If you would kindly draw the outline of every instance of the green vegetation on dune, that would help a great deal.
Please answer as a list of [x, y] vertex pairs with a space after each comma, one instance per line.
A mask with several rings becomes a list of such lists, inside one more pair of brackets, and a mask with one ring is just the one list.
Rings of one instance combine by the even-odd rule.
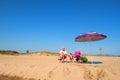
[[19, 55], [19, 52], [15, 51], [7, 50], [0, 50], [0, 54], [5, 55]]

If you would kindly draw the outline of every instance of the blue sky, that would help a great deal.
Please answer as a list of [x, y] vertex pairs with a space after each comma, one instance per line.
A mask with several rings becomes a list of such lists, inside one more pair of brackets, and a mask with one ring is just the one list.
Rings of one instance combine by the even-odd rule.
[[[120, 5], [120, 1], [118, 0], [0, 0], [0, 50], [15, 50], [21, 52], [25, 52], [26, 50], [33, 51], [44, 51], [59, 52], [59, 50], [64, 46], [67, 50], [69, 54], [69, 52], [73, 52], [76, 50], [80, 50], [82, 53], [99, 54], [99, 48], [102, 47], [103, 49], [103, 53], [106, 54], [120, 55]], [[74, 42], [74, 38], [80, 34], [83, 33], [88, 32], [92, 32], [90, 31], [94, 31], [102, 33], [108, 36], [107, 37], [106, 39], [100, 41], [83, 43], [78, 42]]]

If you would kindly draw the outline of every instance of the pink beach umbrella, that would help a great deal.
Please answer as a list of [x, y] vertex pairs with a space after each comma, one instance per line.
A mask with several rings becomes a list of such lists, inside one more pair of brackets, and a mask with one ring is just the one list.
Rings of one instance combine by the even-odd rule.
[[[102, 40], [106, 38], [107, 38], [107, 36], [103, 34], [96, 32], [86, 32], [88, 33], [84, 33], [79, 35], [75, 38], [75, 42], [90, 42], [95, 41]], [[92, 61], [92, 56], [91, 59]]]
[[78, 42], [85, 42], [96, 41], [101, 40], [106, 38], [107, 36], [100, 33], [94, 32], [90, 32], [82, 34], [81, 34], [75, 38], [75, 41]]

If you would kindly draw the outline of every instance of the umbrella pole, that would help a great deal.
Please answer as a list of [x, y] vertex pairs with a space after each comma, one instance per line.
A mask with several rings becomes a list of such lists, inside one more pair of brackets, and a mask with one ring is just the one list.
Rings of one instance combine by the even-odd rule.
[[93, 59], [91, 55], [91, 59], [90, 57], [91, 61], [92, 65], [93, 63]]
[[[91, 64], [93, 64], [93, 62], [92, 53], [90, 57]], [[92, 51], [91, 44], [92, 46], [91, 42], [88, 46], [91, 51]]]

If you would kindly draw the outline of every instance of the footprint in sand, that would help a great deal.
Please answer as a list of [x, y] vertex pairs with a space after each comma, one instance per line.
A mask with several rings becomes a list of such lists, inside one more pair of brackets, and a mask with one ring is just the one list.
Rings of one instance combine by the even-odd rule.
[[99, 70], [101, 71], [97, 71], [97, 80], [99, 80], [105, 77], [105, 73], [104, 70]]
[[67, 68], [64, 68], [63, 71], [63, 72], [68, 75], [72, 72]]
[[51, 78], [52, 76], [53, 71], [51, 71], [48, 73], [48, 77]]
[[93, 76], [94, 77], [92, 73], [90, 73], [92, 72], [88, 70], [86, 71], [85, 72], [85, 77], [84, 75], [85, 80], [93, 80]]

